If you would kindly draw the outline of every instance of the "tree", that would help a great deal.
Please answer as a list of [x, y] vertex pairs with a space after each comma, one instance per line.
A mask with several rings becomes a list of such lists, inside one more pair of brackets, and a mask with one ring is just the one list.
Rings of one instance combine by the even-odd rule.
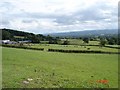
[[14, 38], [12, 34], [11, 34], [7, 31], [3, 30], [2, 33], [2, 39], [4, 40], [8, 40], [6, 39], [10, 40], [13, 40]]
[[113, 40], [112, 38], [108, 40], [108, 44], [110, 45], [114, 45], [115, 43], [114, 38]]
[[33, 42], [31, 43], [40, 43], [40, 38], [38, 36], [34, 35], [28, 35], [27, 38]]
[[46, 38], [46, 40], [50, 41], [53, 40], [53, 39], [54, 38], [49, 35], [47, 35]]
[[89, 43], [89, 38], [83, 38], [84, 43]]
[[67, 41], [66, 39], [63, 43], [63, 45], [68, 45], [69, 43], [68, 39]]
[[101, 48], [102, 47], [106, 45], [105, 44], [108, 42], [106, 40], [102, 39], [101, 39], [99, 44]]

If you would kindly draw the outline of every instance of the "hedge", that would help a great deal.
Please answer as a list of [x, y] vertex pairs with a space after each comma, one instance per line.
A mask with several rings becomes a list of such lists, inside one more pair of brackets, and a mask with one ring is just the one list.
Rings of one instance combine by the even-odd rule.
[[106, 47], [111, 48], [120, 49], [120, 47], [116, 47], [108, 46], [103, 46]]
[[29, 47], [21, 46], [9, 45], [2, 44], [3, 47], [7, 47], [16, 48], [27, 49], [34, 50], [38, 50], [43, 51], [45, 49], [43, 48], [37, 48]]
[[[103, 54], [120, 54], [120, 52], [109, 52], [101, 51], [97, 51], [93, 50], [95, 51], [91, 50], [70, 50], [56, 49], [48, 49], [48, 52], [57, 52], [70, 53], [94, 53], [98, 54], [96, 53], [100, 54], [98, 53]], [[24, 49], [37, 50], [43, 51], [45, 49], [43, 48], [35, 48], [22, 46], [9, 45], [4, 44], [0, 45], [1, 46], [5, 47], [18, 48]]]
[[48, 49], [49, 52], [58, 52], [71, 53], [95, 53], [108, 54], [120, 54], [120, 52], [108, 52], [100, 51], [96, 51], [90, 50], [92, 51], [82, 50], [69, 50], [57, 49]]
[[[120, 49], [120, 47], [119, 47], [107, 46], [106, 45], [102, 47], [112, 48], [119, 49]], [[99, 45], [79, 45], [82, 46], [101, 46]]]

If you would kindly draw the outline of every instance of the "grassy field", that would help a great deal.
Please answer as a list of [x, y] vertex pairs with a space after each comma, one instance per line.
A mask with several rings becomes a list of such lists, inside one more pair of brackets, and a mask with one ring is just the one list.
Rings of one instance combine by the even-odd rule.
[[120, 47], [120, 45], [108, 45], [106, 46], [116, 47]]
[[[64, 53], [60, 53], [40, 51], [29, 50], [10, 48], [4, 48], [3, 46], [3, 58], [2, 62], [3, 68], [2, 73], [3, 71], [3, 88], [9, 87], [10, 88], [21, 88], [19, 87], [26, 88], [38, 88], [42, 87], [49, 88], [61, 87], [66, 88], [72, 88], [76, 87], [83, 88], [100, 87], [104, 87], [117, 88], [118, 86], [118, 55], [112, 54], [114, 55], [104, 54], [84, 54]], [[107, 83], [105, 84], [98, 82], [98, 80], [107, 80]]]
[[[79, 39], [67, 39], [69, 42], [69, 44], [76, 45], [81, 45], [85, 42], [83, 40]], [[99, 45], [99, 41], [89, 41], [88, 45]]]
[[87, 48], [90, 48], [90, 50], [105, 51], [108, 52], [118, 52], [118, 49], [113, 48], [105, 47], [100, 48], [99, 46], [87, 46], [83, 47], [85, 46], [73, 45], [65, 45], [51, 44], [34, 44], [36, 45], [32, 45], [31, 47], [40, 48], [44, 48], [45, 50], [50, 49], [58, 49], [71, 50], [87, 50]]

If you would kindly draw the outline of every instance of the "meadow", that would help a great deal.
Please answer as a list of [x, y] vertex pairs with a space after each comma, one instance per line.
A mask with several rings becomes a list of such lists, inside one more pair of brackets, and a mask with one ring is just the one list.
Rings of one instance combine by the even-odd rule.
[[[53, 46], [51, 45], [42, 45], [36, 44], [38, 45], [34, 45], [31, 47], [43, 47], [46, 49], [43, 51], [29, 50], [12, 48], [1, 47], [3, 48], [2, 67], [3, 80], [2, 82], [3, 88], [42, 88], [40, 87], [49, 88], [93, 88], [97, 87], [102, 88], [106, 87], [107, 88], [118, 88], [118, 55], [116, 54], [83, 54], [77, 53], [79, 54], [73, 53], [68, 53], [50, 52], [46, 52], [47, 48], [53, 48]], [[54, 45], [54, 48], [59, 48], [70, 49], [68, 48], [77, 49], [87, 49], [85, 48], [80, 46], [76, 47], [71, 45], [67, 46]], [[111, 51], [115, 51], [118, 49], [108, 48]], [[102, 80], [104, 80], [107, 82], [102, 82]], [[98, 47], [94, 48], [95, 49], [99, 49]], [[102, 48], [101, 50], [107, 50]], [[91, 49], [93, 48], [89, 46]]]
[[[82, 45], [84, 41], [80, 39], [67, 39], [71, 45]], [[89, 45], [99, 45], [99, 41], [89, 41]]]
[[[47, 52], [48, 49], [57, 49], [70, 50], [88, 50], [88, 48], [91, 48], [89, 50], [100, 51], [113, 52], [118, 52], [118, 49], [106, 47], [102, 47], [102, 48], [98, 46], [87, 46], [73, 45], [65, 45], [51, 44], [35, 44], [28, 47], [40, 48], [44, 48]], [[26, 46], [28, 46], [27, 44]]]

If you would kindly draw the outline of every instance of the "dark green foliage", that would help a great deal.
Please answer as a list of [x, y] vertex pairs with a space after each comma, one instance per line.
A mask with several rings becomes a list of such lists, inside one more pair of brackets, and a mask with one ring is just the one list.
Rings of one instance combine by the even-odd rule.
[[48, 51], [53, 52], [57, 52], [70, 53], [93, 53], [98, 54], [96, 53], [100, 54], [98, 53], [103, 54], [120, 54], [118, 51], [118, 53], [116, 52], [109, 52], [101, 51], [97, 51], [89, 50], [91, 51], [87, 50], [69, 50], [57, 49], [48, 49]]
[[[40, 41], [40, 39], [42, 36], [42, 34], [40, 38], [39, 36], [32, 33], [30, 33], [19, 31], [8, 29], [1, 29], [2, 31], [2, 39], [4, 40], [8, 39], [11, 40], [18, 41], [31, 40], [33, 44], [34, 43], [39, 43]], [[14, 36], [25, 37], [23, 38], [15, 38]], [[43, 36], [43, 38], [44, 38], [44, 37]]]
[[89, 43], [89, 38], [85, 37], [86, 38], [83, 38], [84, 43]]
[[3, 30], [2, 33], [2, 39], [5, 40], [14, 40], [13, 34], [10, 33], [10, 32]]
[[47, 35], [46, 38], [46, 40], [50, 41], [54, 39], [49, 35]]
[[63, 43], [63, 45], [69, 45], [69, 41], [67, 40], [66, 39]]
[[49, 35], [47, 35], [46, 38], [47, 41], [49, 41], [49, 44], [58, 44], [58, 42], [56, 42], [60, 39], [57, 37], [56, 39], [54, 36], [54, 38]]
[[115, 43], [116, 42], [112, 39], [108, 40], [108, 42], [109, 45], [114, 45]]
[[40, 43], [40, 38], [38, 36], [34, 35], [30, 38], [33, 44], [34, 43]]
[[50, 39], [49, 44], [58, 44], [57, 41], [58, 40], [51, 40]]
[[116, 45], [118, 42], [118, 38], [116, 37], [108, 37], [106, 38], [109, 45]]
[[108, 42], [104, 39], [101, 39], [99, 44], [101, 48], [102, 47], [106, 45], [105, 44]]
[[[49, 35], [48, 36], [44, 36], [41, 34], [36, 34], [38, 35], [31, 33], [19, 31], [8, 29], [0, 29], [2, 32], [2, 39], [5, 40], [10, 39], [8, 40], [20, 41], [29, 40], [33, 43], [40, 43], [40, 41], [48, 41], [52, 44], [57, 44], [57, 40], [59, 39], [55, 38], [54, 38]], [[25, 37], [23, 38], [17, 38], [14, 36]]]
[[3, 47], [9, 47], [14, 48], [27, 49], [34, 50], [38, 50], [43, 51], [45, 49], [43, 48], [37, 48], [29, 47], [25, 47], [25, 46], [20, 44], [19, 46], [11, 45], [2, 44]]

